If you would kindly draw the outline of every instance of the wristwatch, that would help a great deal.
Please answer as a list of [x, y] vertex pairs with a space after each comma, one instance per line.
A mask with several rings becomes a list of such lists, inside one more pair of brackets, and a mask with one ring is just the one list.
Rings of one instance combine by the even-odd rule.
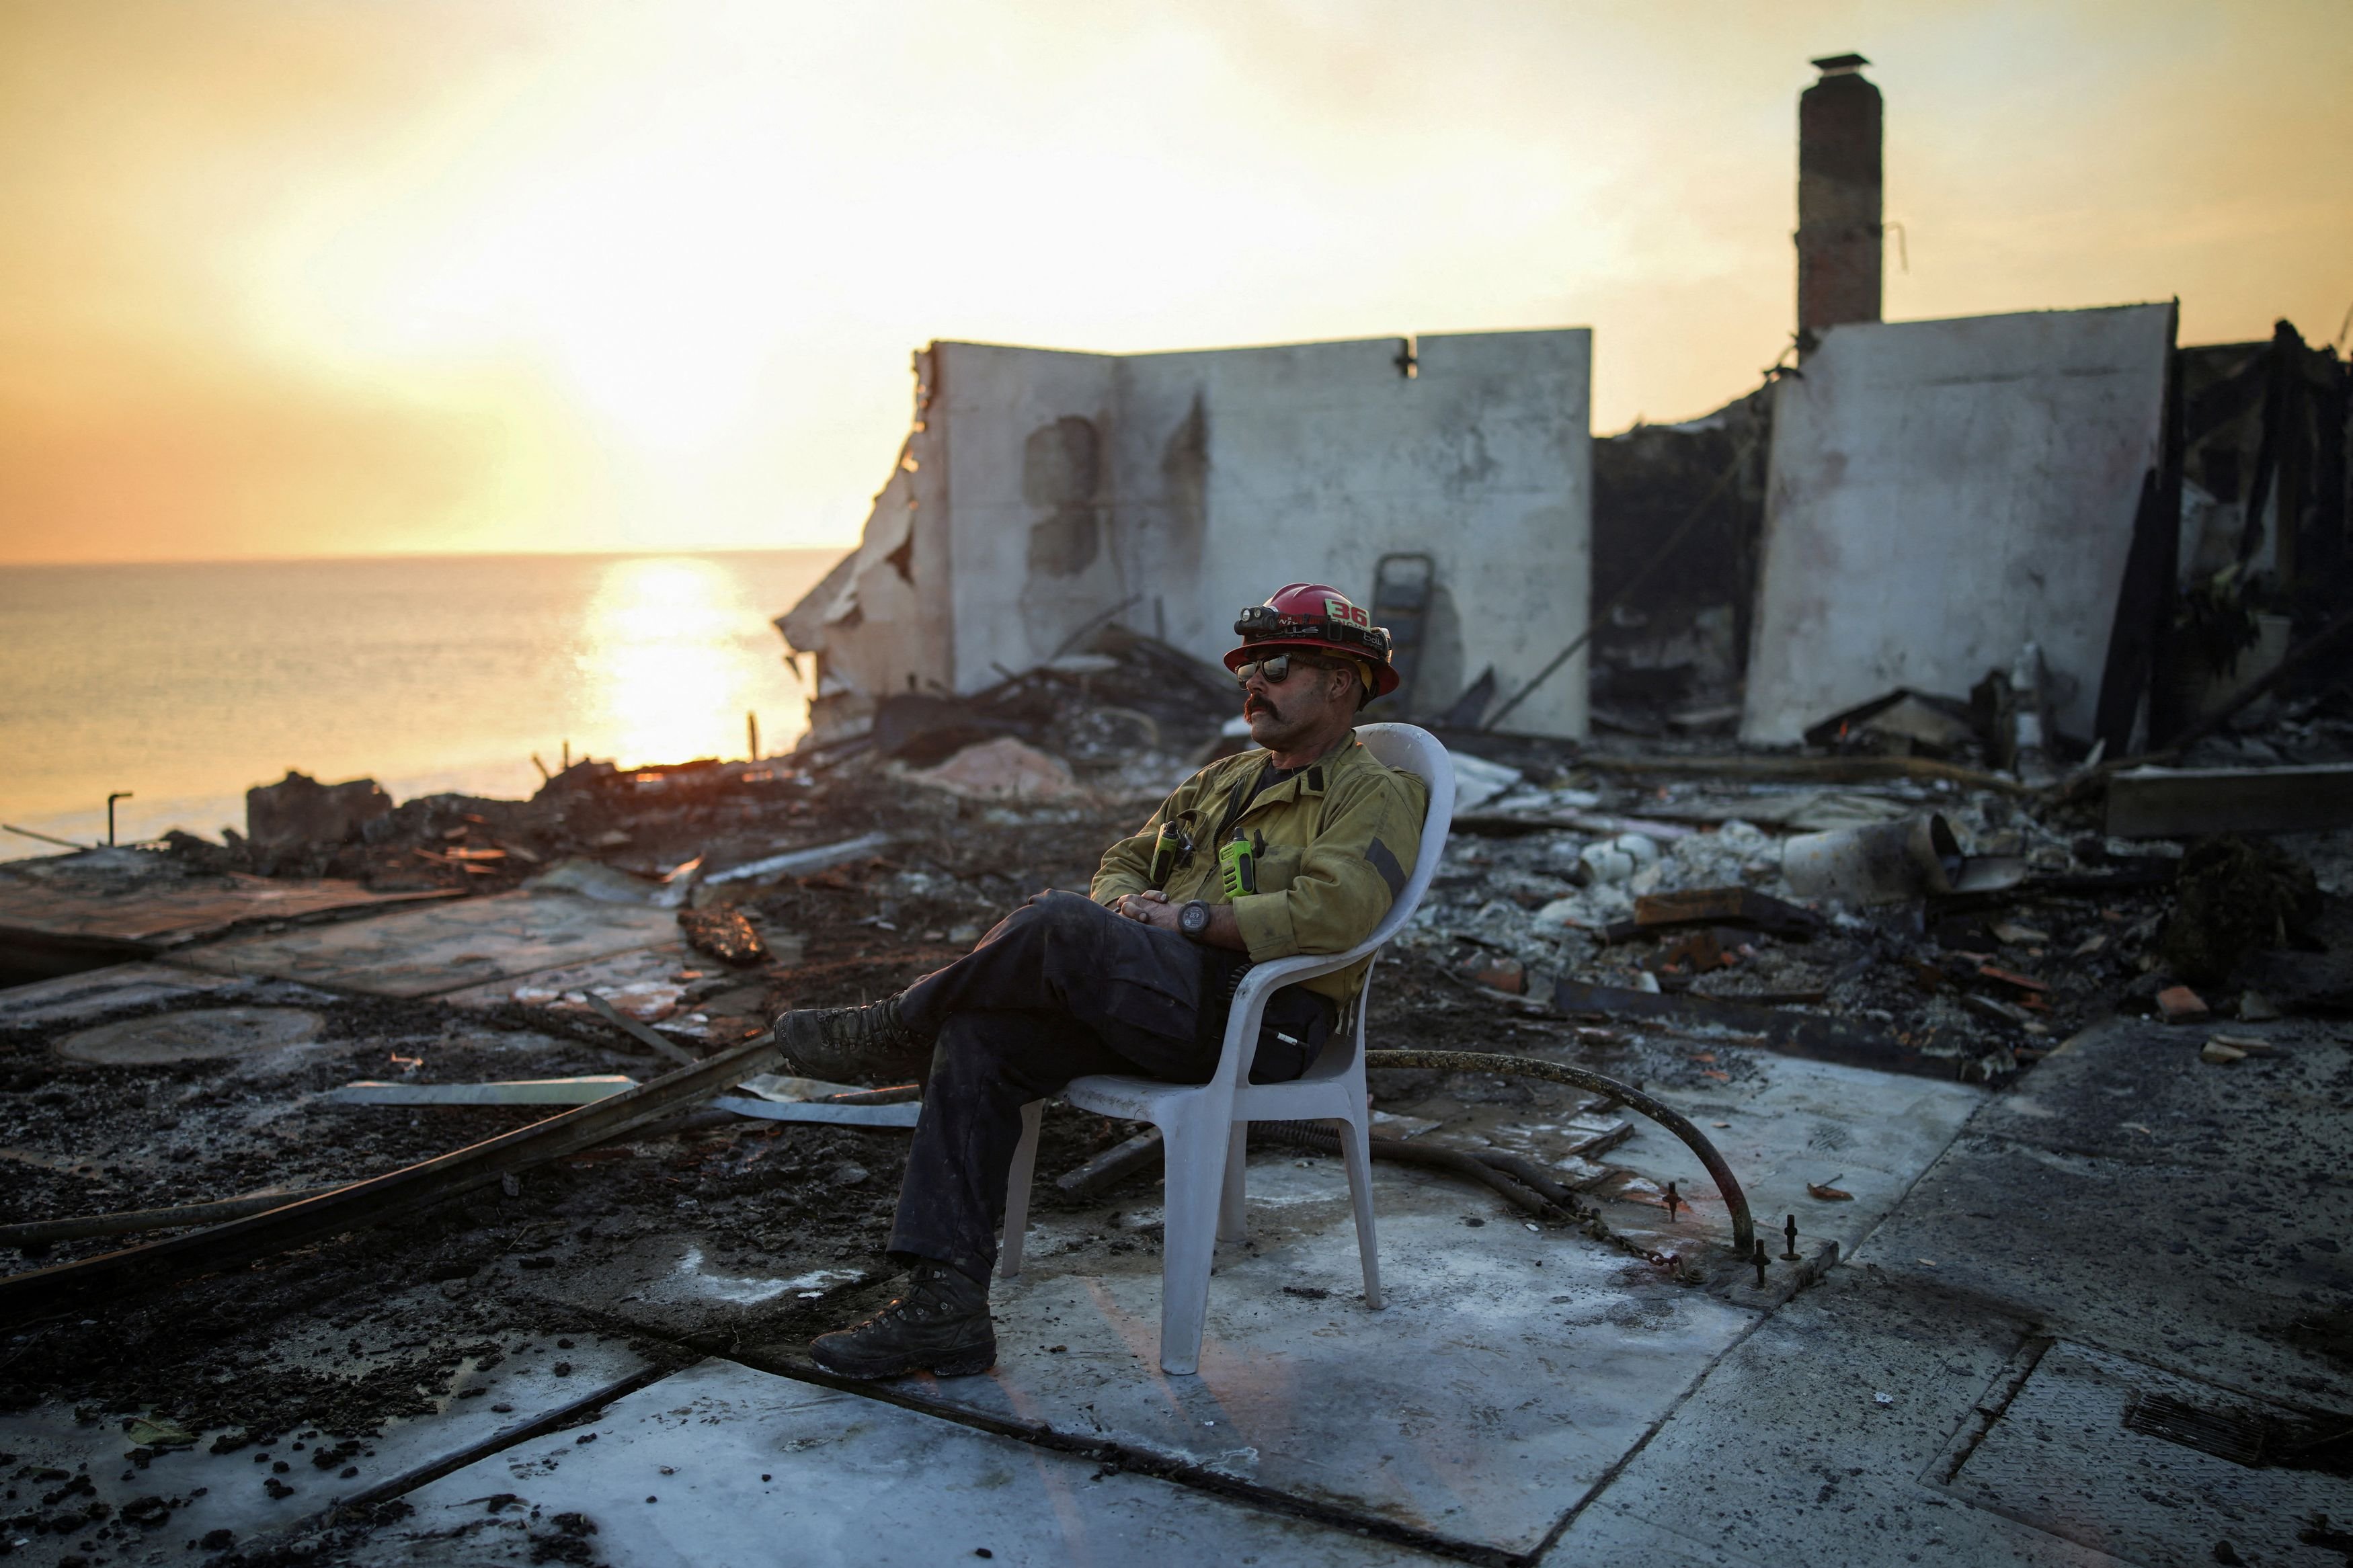
[[1206, 936], [1210, 923], [1210, 907], [1205, 900], [1192, 900], [1181, 906], [1178, 914], [1178, 931], [1187, 938], [1198, 942]]

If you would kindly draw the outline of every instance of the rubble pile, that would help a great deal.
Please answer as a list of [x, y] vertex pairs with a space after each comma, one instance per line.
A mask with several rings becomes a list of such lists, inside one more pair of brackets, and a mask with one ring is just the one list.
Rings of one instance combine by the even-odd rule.
[[[877, 998], [965, 951], [1008, 907], [1045, 887], [1084, 889], [1104, 844], [1136, 828], [1169, 784], [1223, 748], [1231, 690], [1134, 642], [964, 699], [885, 702], [870, 734], [783, 758], [631, 769], [579, 762], [522, 803], [437, 796], [379, 807], [380, 791], [298, 779], [259, 793], [256, 819], [324, 826], [92, 854], [82, 871], [116, 888], [348, 875], [381, 892], [557, 895], [650, 911], [670, 945], [434, 999], [363, 996], [267, 978], [0, 1029], [0, 1143], [13, 1152], [25, 1217], [101, 1215], [362, 1180], [537, 1122], [551, 1105], [370, 1103], [349, 1085], [501, 1085], [617, 1075], [641, 1083], [672, 1065], [605, 1008], [691, 1058], [756, 1034], [779, 1009]], [[2110, 1011], [2200, 1024], [2339, 1005], [2353, 930], [2353, 834], [2129, 841], [2103, 832], [2097, 773], [2082, 767], [2041, 789], [1984, 768], [1983, 730], [1935, 756], [1855, 725], [1799, 754], [1572, 744], [1451, 731], [1460, 808], [1430, 896], [1377, 973], [1368, 1027], [1380, 1047], [1496, 1050], [1571, 1063], [1705, 1106], [1760, 1083], [1777, 1051], [2000, 1086]], [[581, 1303], [621, 1295], [671, 1327], [630, 1342], [656, 1360], [809, 1334], [878, 1295], [904, 1134], [889, 1127], [775, 1122], [712, 1109], [549, 1164], [417, 1218], [26, 1335], [0, 1385], [0, 1407], [25, 1409], [65, 1389], [90, 1409], [239, 1433], [259, 1449], [305, 1439], [356, 1461], [436, 1384], [609, 1322]], [[1609, 1153], [1628, 1131], [1609, 1102], [1552, 1083], [1397, 1068], [1372, 1074], [1375, 1101], [1392, 1133], [1440, 1126], [1495, 1155], [1535, 1157], [1580, 1194], [1670, 1212], [1677, 1197]], [[2353, 747], [2353, 711], [2332, 699], [2200, 743], [2193, 763], [2334, 761]], [[1893, 893], [1839, 899], [1810, 891], [1805, 847], [1872, 835], [1929, 847]], [[1157, 1162], [1128, 1160], [1094, 1185], [1037, 1184], [1040, 1205], [1087, 1214], [1086, 1247], [1129, 1252], [1157, 1242], [1120, 1217], [1155, 1176]], [[1060, 1108], [1049, 1115], [1040, 1175], [1066, 1174], [1133, 1142], [1136, 1128]], [[329, 1321], [365, 1374], [332, 1375], [283, 1351], [278, 1320]], [[284, 1031], [283, 1047], [242, 1054], [154, 1048], [164, 1026], [174, 1039]], [[47, 1266], [121, 1247], [121, 1236], [18, 1248], [19, 1267]], [[685, 1235], [702, 1295], [651, 1309]], [[2202, 1059], [2226, 1071], [2249, 1047], [2216, 1035]]]
[[[610, 1328], [565, 1300], [642, 1268], [640, 1258], [688, 1226], [717, 1274], [736, 1264], [813, 1281], [803, 1294], [693, 1326], [699, 1343], [720, 1350], [743, 1325], [838, 1312], [828, 1300], [872, 1278], [904, 1159], [902, 1131], [784, 1124], [707, 1114], [700, 1123], [600, 1147], [403, 1223], [357, 1231], [335, 1246], [125, 1303], [88, 1323], [76, 1314], [17, 1336], [0, 1369], [0, 1410], [26, 1410], [65, 1394], [92, 1412], [164, 1412], [187, 1431], [230, 1430], [229, 1447], [270, 1448], [290, 1439], [370, 1446], [388, 1421], [440, 1406], [432, 1394], [461, 1363], [477, 1383], [517, 1342]], [[468, 1084], [617, 1072], [647, 1079], [669, 1066], [617, 1032], [556, 1025], [543, 1013], [336, 996], [297, 985], [257, 982], [215, 991], [201, 1010], [149, 1004], [78, 1017], [71, 1027], [0, 1027], [0, 1142], [16, 1153], [15, 1216], [85, 1215], [153, 1208], [244, 1192], [309, 1189], [369, 1177], [529, 1125], [550, 1112], [545, 1105], [399, 1108], [337, 1102], [332, 1091], [354, 1079]], [[297, 1016], [303, 1025], [287, 1048], [239, 1059], [206, 1056], [153, 1062], [81, 1060], [70, 1052], [93, 1036], [240, 1010]], [[1047, 1119], [1042, 1157], [1060, 1170], [1117, 1140], [1111, 1123], [1060, 1109]], [[132, 1234], [17, 1248], [18, 1268], [52, 1266], [147, 1238]], [[334, 1354], [322, 1362], [287, 1348], [289, 1322], [329, 1322]], [[639, 1349], [676, 1363], [676, 1349], [645, 1339]]]
[[[2282, 950], [2327, 948], [2317, 931], [2323, 889], [2340, 902], [2353, 892], [2338, 834], [2290, 835], [2278, 841], [2117, 839], [2100, 831], [2096, 773], [2086, 768], [2042, 791], [1969, 764], [1989, 762], [1994, 720], [1966, 722], [1967, 705], [1905, 701], [1877, 703], [1864, 721], [1826, 727], [1807, 754], [1750, 759], [1688, 747], [1648, 757], [1519, 741], [1483, 748], [1519, 764], [1473, 762], [1444, 866], [1402, 942], [1451, 974], [1541, 1003], [1562, 983], [1804, 1009], [1875, 1027], [1891, 1044], [1950, 1061], [1955, 1077], [2000, 1080], [2107, 1011], [2156, 1012], [2158, 994], [2183, 982], [2211, 989], [2210, 1007], [2229, 1012], [2249, 982], [2242, 963], [2291, 963]], [[1793, 846], [1926, 818], [1952, 834], [1957, 878], [1878, 905], [1810, 898], [1791, 880]], [[2326, 698], [2302, 703], [2261, 726], [2200, 742], [2184, 765], [2337, 763], [2353, 752], [2353, 707]], [[1813, 908], [1815, 929], [1759, 930], [1754, 919], [1676, 922], [1652, 931], [1639, 918], [1647, 900], [1715, 890]], [[1843, 757], [1943, 763], [1922, 776], [1862, 783], [1838, 776]], [[1910, 706], [1950, 722], [1932, 743], [1870, 722]], [[1825, 783], [1796, 782], [1810, 762]]]

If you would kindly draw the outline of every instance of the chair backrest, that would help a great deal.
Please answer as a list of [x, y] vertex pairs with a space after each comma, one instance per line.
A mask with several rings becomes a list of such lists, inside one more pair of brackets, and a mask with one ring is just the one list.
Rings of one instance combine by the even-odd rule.
[[1456, 794], [1455, 771], [1445, 746], [1427, 731], [1409, 724], [1384, 722], [1361, 726], [1356, 734], [1377, 762], [1421, 777], [1429, 786], [1430, 799], [1416, 861], [1407, 884], [1360, 952], [1377, 948], [1389, 941], [1415, 911], [1434, 878], [1449, 837]]
[[[1360, 726], [1356, 734], [1377, 762], [1420, 776], [1429, 787], [1429, 802], [1412, 872], [1383, 918], [1364, 942], [1343, 953], [1276, 959], [1250, 969], [1237, 993], [1225, 1050], [1209, 1087], [1230, 1093], [1256, 1051], [1255, 1030], [1238, 1039], [1237, 1035], [1266, 994], [1282, 985], [1351, 965], [1383, 948], [1413, 915], [1435, 876], [1449, 837], [1456, 794], [1455, 770], [1444, 746], [1426, 731], [1400, 722]], [[1345, 1015], [1320, 1056], [1299, 1082], [1325, 1079], [1349, 1070], [1363, 1034], [1362, 994], [1352, 1005], [1355, 1019]]]

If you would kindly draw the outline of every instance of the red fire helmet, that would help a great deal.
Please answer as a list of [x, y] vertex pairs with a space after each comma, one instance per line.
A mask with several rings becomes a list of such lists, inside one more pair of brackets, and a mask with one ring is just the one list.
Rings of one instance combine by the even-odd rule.
[[1391, 638], [1388, 630], [1372, 626], [1369, 614], [1327, 584], [1292, 583], [1280, 589], [1262, 605], [1243, 609], [1233, 628], [1244, 643], [1223, 657], [1229, 671], [1288, 647], [1343, 656], [1365, 664], [1375, 680], [1374, 696], [1387, 695], [1397, 688], [1400, 679], [1391, 661]]

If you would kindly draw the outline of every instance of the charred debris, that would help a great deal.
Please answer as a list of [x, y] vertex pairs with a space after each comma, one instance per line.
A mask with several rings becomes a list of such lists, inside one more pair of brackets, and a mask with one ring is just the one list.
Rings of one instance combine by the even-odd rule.
[[[2004, 1084], [2095, 1018], [2121, 1011], [2205, 1024], [2353, 1005], [2353, 847], [2311, 812], [2268, 834], [2260, 799], [2217, 834], [2113, 832], [2139, 765], [2103, 764], [2061, 736], [2049, 743], [2039, 786], [2019, 776], [2020, 700], [1997, 669], [1972, 700], [1903, 692], [1824, 720], [1800, 748], [1763, 752], [1696, 738], [1564, 741], [1440, 729], [1457, 760], [1461, 801], [1434, 889], [1396, 953], [1377, 1026], [1401, 1047], [1480, 1046], [1500, 1030], [1636, 1083], [1727, 1080], [1762, 1049], [1964, 1081]], [[577, 761], [526, 802], [438, 795], [394, 805], [367, 780], [325, 787], [300, 775], [252, 792], [248, 832], [221, 845], [179, 832], [153, 844], [15, 863], [0, 879], [47, 894], [79, 888], [133, 904], [179, 889], [338, 883], [443, 908], [518, 893], [564, 893], [674, 929], [659, 962], [626, 973], [556, 968], [453, 995], [439, 981], [369, 995], [225, 967], [200, 991], [161, 990], [58, 1026], [5, 1018], [12, 1146], [46, 1152], [24, 1171], [26, 1219], [207, 1201], [269, 1184], [344, 1182], [451, 1146], [458, 1129], [514, 1126], [528, 1109], [447, 1110], [301, 1148], [293, 1167], [188, 1113], [142, 1109], [165, 1083], [175, 1103], [240, 1103], [226, 1051], [144, 1063], [59, 1041], [139, 1016], [295, 1003], [323, 1019], [304, 1088], [407, 1073], [497, 1079], [660, 1070], [670, 1064], [613, 1017], [653, 1027], [690, 1059], [755, 1036], [776, 1009], [880, 995], [966, 948], [1005, 909], [1042, 887], [1084, 888], [1102, 845], [1134, 827], [1167, 787], [1211, 757], [1240, 746], [1227, 677], [1151, 638], [1107, 627], [1081, 651], [967, 697], [886, 700], [868, 735], [779, 757], [633, 769]], [[2315, 686], [2182, 749], [2180, 781], [2327, 776], [2353, 763], [2353, 699], [2316, 676]], [[364, 929], [372, 908], [231, 921], [190, 947], [154, 942], [145, 954], [167, 961], [272, 930]], [[27, 938], [8, 949], [18, 970], [91, 967]], [[87, 1151], [153, 1146], [162, 1164], [111, 1165]], [[136, 958], [137, 942], [113, 938], [105, 958]], [[1398, 1073], [1388, 1089], [1410, 1096], [1430, 1085]], [[533, 1045], [488, 1047], [484, 1027]]]

